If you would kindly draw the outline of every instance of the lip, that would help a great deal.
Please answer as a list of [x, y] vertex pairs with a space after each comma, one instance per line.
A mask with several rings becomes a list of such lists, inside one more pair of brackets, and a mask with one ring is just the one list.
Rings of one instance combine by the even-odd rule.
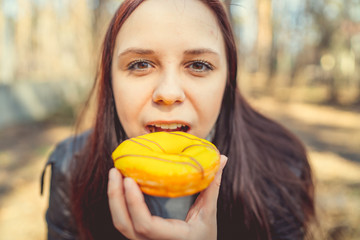
[[185, 129], [187, 130], [182, 129], [182, 130], [177, 129], [173, 129], [163, 130], [164, 131], [180, 131], [189, 132], [191, 129], [191, 124], [185, 121], [179, 120], [173, 120], [169, 121], [165, 120], [158, 120], [154, 121], [151, 121], [146, 123], [145, 125], [145, 129], [147, 133], [149, 133], [154, 132], [151, 130], [152, 126], [159, 125], [163, 125], [180, 124], [186, 126]]

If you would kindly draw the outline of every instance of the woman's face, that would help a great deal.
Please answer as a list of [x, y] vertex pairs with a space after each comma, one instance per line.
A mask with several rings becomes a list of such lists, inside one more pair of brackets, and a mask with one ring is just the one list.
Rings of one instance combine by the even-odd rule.
[[118, 34], [113, 57], [112, 70], [112, 82], [117, 113], [121, 123], [128, 137], [133, 137], [155, 131], [184, 131], [205, 139], [214, 125], [219, 114], [227, 77], [227, 66], [224, 40], [220, 29], [211, 11], [202, 2], [195, 0], [148, 0], [141, 4], [130, 16], [125, 22]]

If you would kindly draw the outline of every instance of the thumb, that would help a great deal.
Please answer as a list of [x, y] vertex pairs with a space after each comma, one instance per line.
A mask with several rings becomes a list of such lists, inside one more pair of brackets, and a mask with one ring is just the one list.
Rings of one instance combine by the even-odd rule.
[[211, 215], [216, 214], [217, 208], [217, 200], [218, 198], [221, 181], [222, 175], [223, 170], [227, 162], [227, 157], [223, 155], [221, 155], [220, 160], [220, 165], [219, 169], [214, 178], [214, 179], [208, 187], [208, 188], [203, 191], [198, 197], [195, 203], [194, 204], [192, 211], [197, 211], [202, 208], [204, 214], [207, 215]]
[[[215, 198], [216, 196], [216, 201], [218, 196], [221, 183], [222, 175], [223, 170], [226, 164], [228, 159], [225, 155], [221, 155], [220, 160], [220, 165], [219, 169], [214, 178], [214, 179], [209, 186], [203, 193], [205, 196], [203, 197], [207, 197], [208, 194], [210, 198]], [[215, 204], [216, 206], [216, 203]]]

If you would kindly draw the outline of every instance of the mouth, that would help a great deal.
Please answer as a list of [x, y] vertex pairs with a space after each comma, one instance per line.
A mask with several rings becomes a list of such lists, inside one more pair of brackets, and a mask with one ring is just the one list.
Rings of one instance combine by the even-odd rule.
[[146, 125], [146, 127], [147, 131], [151, 133], [155, 132], [159, 132], [163, 131], [164, 132], [169, 132], [178, 131], [187, 132], [190, 130], [190, 126], [186, 124], [182, 123], [157, 123], [155, 124], [150, 124]]

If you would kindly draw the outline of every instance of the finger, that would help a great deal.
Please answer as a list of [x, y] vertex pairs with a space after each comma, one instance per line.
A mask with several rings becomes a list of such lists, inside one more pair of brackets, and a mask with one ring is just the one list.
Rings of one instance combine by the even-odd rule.
[[223, 155], [221, 155], [220, 161], [220, 165], [219, 169], [209, 187], [202, 192], [201, 193], [198, 197], [191, 210], [192, 215], [201, 209], [203, 211], [202, 213], [208, 215], [204, 218], [207, 218], [209, 214], [210, 215], [212, 216], [212, 215], [216, 214], [217, 208], [217, 203], [223, 170], [227, 162], [227, 157]]
[[126, 199], [128, 210], [133, 224], [136, 237], [139, 238], [145, 237], [148, 239], [158, 239], [156, 240], [165, 239], [187, 239], [183, 236], [188, 236], [187, 231], [188, 233], [189, 228], [187, 224], [183, 221], [172, 219], [165, 219], [156, 216], [152, 216], [144, 200], [143, 194], [141, 192], [138, 186], [134, 180], [130, 178], [124, 178], [124, 184]]
[[124, 178], [124, 185], [126, 202], [129, 214], [134, 227], [135, 234], [146, 235], [150, 229], [149, 223], [150, 225], [151, 214], [145, 202], [144, 197], [139, 188], [139, 187], [133, 179], [129, 178]]
[[120, 173], [117, 169], [113, 168], [109, 171], [108, 193], [109, 205], [113, 223], [117, 230], [119, 230], [125, 237], [133, 239], [135, 235], [134, 232], [132, 223], [127, 209], [126, 202], [124, 194], [123, 180]]

